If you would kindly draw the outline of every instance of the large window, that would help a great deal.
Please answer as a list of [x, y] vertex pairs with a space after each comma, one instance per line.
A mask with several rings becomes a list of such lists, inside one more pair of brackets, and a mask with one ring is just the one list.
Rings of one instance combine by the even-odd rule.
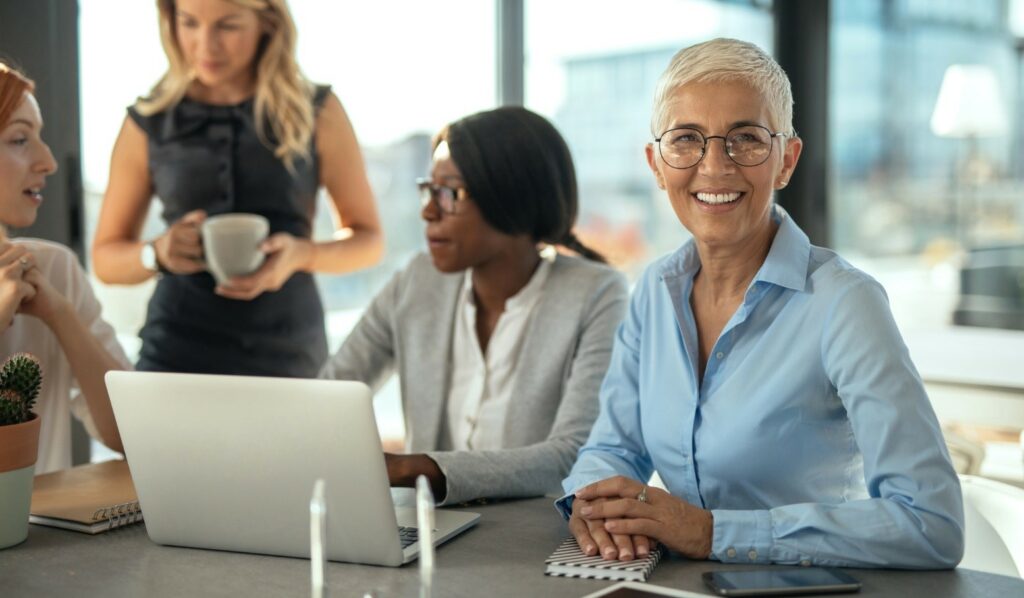
[[675, 52], [691, 44], [722, 36], [750, 40], [770, 52], [772, 48], [772, 20], [769, 2], [716, 2], [712, 0], [657, 0], [630, 4], [630, 10], [601, 10], [597, 4], [583, 0], [567, 0], [556, 2], [526, 2], [526, 105], [551, 118], [568, 141], [576, 163], [581, 195], [580, 237], [610, 258], [611, 262], [634, 277], [651, 259], [675, 249], [688, 237], [650, 173], [644, 155], [644, 145], [651, 140], [650, 123], [655, 83]]
[[885, 285], [894, 313], [919, 367], [957, 463], [982, 462], [964, 470], [1021, 483], [1019, 390], [1012, 390], [1023, 334], [995, 328], [1024, 328], [1024, 133], [1022, 85], [1024, 70], [1024, 3], [1019, 0], [860, 0], [832, 1], [830, 63], [830, 205], [833, 245]]
[[[833, 1], [831, 40], [831, 205], [833, 245], [884, 282], [903, 329], [934, 328], [954, 322], [973, 323], [985, 318], [971, 298], [961, 297], [960, 271], [992, 250], [1007, 255], [1024, 242], [1024, 179], [1021, 110], [1022, 39], [1014, 35], [1008, 10], [1023, 3], [1000, 0], [980, 0], [973, 2], [911, 0]], [[1011, 297], [995, 295], [979, 299], [990, 306]], [[998, 314], [983, 323], [1000, 326]]]
[[[418, 197], [414, 181], [429, 171], [429, 137], [449, 121], [495, 106], [495, 32], [493, 3], [476, 0], [448, 0], [428, 2], [386, 1], [381, 2], [337, 3], [314, 0], [290, 0], [299, 33], [299, 60], [307, 75], [314, 81], [330, 83], [345, 106], [361, 142], [386, 236], [386, 256], [380, 265], [366, 273], [319, 278], [328, 311], [361, 308], [394, 270], [405, 264], [413, 253], [425, 247]], [[321, 209], [317, 228], [325, 238], [333, 230], [327, 209]]]

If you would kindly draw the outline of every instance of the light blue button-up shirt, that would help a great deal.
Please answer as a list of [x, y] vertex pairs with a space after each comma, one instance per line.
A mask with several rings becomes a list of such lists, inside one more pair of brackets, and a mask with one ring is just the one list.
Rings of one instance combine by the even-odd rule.
[[714, 520], [712, 557], [725, 562], [810, 564], [879, 567], [938, 568], [955, 566], [963, 553], [963, 508], [959, 481], [951, 465], [936, 417], [893, 319], [882, 286], [831, 251], [811, 245], [807, 237], [780, 207], [773, 213], [779, 227], [768, 256], [750, 284], [743, 303], [727, 323], [709, 356], [702, 381], [698, 373], [698, 335], [689, 297], [701, 262], [693, 240], [648, 268], [634, 290], [627, 316], [617, 332], [610, 368], [600, 391], [601, 413], [564, 486], [567, 495], [555, 503], [567, 517], [572, 493], [588, 484], [619, 474], [645, 482], [656, 470], [672, 495], [712, 512]]

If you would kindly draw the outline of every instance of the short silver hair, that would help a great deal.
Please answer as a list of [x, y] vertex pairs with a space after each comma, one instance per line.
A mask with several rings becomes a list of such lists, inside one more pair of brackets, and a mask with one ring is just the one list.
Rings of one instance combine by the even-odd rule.
[[756, 45], [748, 42], [726, 38], [718, 38], [685, 48], [676, 53], [659, 79], [655, 93], [651, 128], [652, 136], [657, 137], [667, 128], [669, 105], [676, 91], [687, 84], [732, 81], [743, 81], [759, 92], [766, 103], [774, 132], [781, 131], [792, 137], [796, 135], [792, 125], [793, 99], [790, 82], [785, 72], [773, 58]]

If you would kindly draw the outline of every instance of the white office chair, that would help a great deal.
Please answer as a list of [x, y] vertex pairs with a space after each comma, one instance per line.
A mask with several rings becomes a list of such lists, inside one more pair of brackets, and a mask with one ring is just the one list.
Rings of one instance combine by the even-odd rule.
[[976, 476], [962, 475], [960, 478], [963, 492], [965, 515], [965, 553], [959, 567], [1021, 578], [1024, 571], [1024, 489]]

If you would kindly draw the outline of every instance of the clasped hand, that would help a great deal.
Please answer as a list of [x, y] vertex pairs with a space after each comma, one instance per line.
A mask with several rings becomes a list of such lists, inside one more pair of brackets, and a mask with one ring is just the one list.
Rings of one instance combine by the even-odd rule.
[[645, 503], [637, 500], [645, 484], [622, 476], [616, 476], [589, 485], [576, 492], [569, 527], [584, 553], [590, 555], [601, 554], [605, 560], [627, 560], [648, 555], [654, 540], [689, 558], [706, 559], [711, 551], [713, 535], [713, 519], [710, 512], [694, 506], [658, 488], [647, 487]]
[[35, 317], [50, 325], [60, 309], [68, 307], [68, 301], [53, 288], [36, 266], [35, 256], [22, 245], [0, 240], [0, 321], [4, 330], [11, 325], [15, 313], [21, 313]]

